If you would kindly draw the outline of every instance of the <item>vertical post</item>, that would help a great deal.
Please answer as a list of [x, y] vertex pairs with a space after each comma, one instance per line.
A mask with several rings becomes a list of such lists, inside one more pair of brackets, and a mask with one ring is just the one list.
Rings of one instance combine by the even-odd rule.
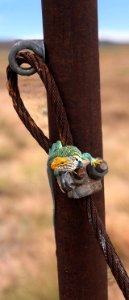
[[[44, 36], [46, 51], [46, 62], [56, 81], [64, 104], [70, 125], [74, 140], [74, 144], [83, 151], [89, 152], [95, 156], [102, 156], [101, 117], [100, 92], [98, 45], [97, 12], [97, 4], [96, 0], [62, 0], [42, 0], [44, 31]], [[106, 266], [105, 262], [88, 221], [83, 199], [77, 200], [69, 199], [55, 187], [54, 190], [56, 200], [55, 209], [55, 229], [57, 252], [57, 258], [59, 285], [60, 300], [107, 300], [107, 289]], [[54, 142], [59, 138], [57, 130], [55, 126], [55, 121], [52, 107], [48, 104], [50, 137]], [[100, 215], [104, 222], [104, 202], [103, 193], [96, 194], [96, 205]]]

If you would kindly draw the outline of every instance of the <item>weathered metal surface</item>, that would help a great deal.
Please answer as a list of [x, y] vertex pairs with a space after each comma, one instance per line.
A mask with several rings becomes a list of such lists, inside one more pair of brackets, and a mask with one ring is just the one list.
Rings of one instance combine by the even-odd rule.
[[[74, 140], [74, 144], [83, 152], [87, 151], [95, 157], [102, 156], [101, 114], [99, 76], [99, 70], [97, 18], [97, 4], [96, 0], [85, 1], [69, 0], [59, 1], [61, 0], [42, 0], [43, 8], [44, 34], [46, 53], [46, 61], [57, 83], [64, 103]], [[55, 230], [57, 250], [57, 259], [60, 300], [107, 300], [107, 279], [106, 264], [100, 250], [89, 223], [86, 212], [84, 203], [85, 199], [81, 200], [68, 199], [66, 195], [62, 193], [53, 178], [55, 199]], [[50, 136], [53, 142], [59, 139], [58, 132], [55, 123], [53, 107], [48, 103], [49, 120]], [[103, 192], [98, 192], [95, 203], [104, 222], [104, 205]]]
[[33, 41], [31, 40], [21, 40], [14, 44], [14, 45], [11, 49], [9, 53], [8, 59], [9, 61], [10, 66], [14, 72], [15, 72], [20, 75], [25, 76], [29, 76], [34, 74], [35, 73], [35, 69], [31, 67], [25, 68], [19, 66], [16, 60], [16, 55], [22, 50], [26, 50], [24, 49], [31, 50], [37, 54], [45, 60], [45, 55], [44, 44], [42, 40]]
[[58, 171], [58, 175], [56, 175], [57, 181], [62, 192], [66, 192], [69, 198], [80, 199], [87, 196], [94, 194], [102, 189], [102, 185], [101, 180], [105, 175], [108, 171], [107, 163], [103, 161], [102, 160], [101, 164], [96, 166], [97, 167], [90, 165], [92, 164], [87, 161], [83, 161], [85, 162], [79, 163], [79, 167], [72, 172], [70, 171]]

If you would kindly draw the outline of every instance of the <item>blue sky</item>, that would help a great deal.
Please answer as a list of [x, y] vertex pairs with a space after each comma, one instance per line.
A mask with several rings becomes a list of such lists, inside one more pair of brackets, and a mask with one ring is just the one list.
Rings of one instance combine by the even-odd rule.
[[98, 4], [99, 22], [99, 34], [100, 38], [106, 38], [111, 40], [120, 41], [126, 42], [127, 40], [129, 43], [129, 0], [98, 0]]
[[[22, 1], [14, 0], [0, 0], [0, 39], [10, 39], [21, 38], [26, 39], [31, 38], [33, 39], [38, 38], [42, 38], [42, 27], [41, 4], [41, 0], [20, 0]], [[105, 38], [114, 40], [129, 41], [129, 0], [98, 0], [99, 27], [99, 35], [101, 39]]]

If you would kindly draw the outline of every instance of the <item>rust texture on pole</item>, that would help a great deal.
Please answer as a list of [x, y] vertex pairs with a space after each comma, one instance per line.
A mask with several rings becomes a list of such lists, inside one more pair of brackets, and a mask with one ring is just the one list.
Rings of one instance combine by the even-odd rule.
[[[70, 125], [75, 145], [80, 148], [80, 150], [89, 152], [95, 156], [102, 156], [101, 112], [100, 97], [100, 90], [99, 67], [98, 44], [97, 11], [97, 4], [96, 0], [92, 0], [88, 1], [84, 0], [42, 0], [45, 48], [46, 48], [46, 62], [55, 79], [59, 89], [66, 111]], [[57, 252], [57, 259], [60, 300], [107, 300], [107, 279], [106, 264], [100, 250], [88, 221], [84, 203], [84, 199], [77, 200], [69, 199], [60, 191], [56, 184], [54, 184], [55, 204], [55, 231]], [[50, 138], [55, 141], [59, 138], [57, 129], [55, 123], [55, 119], [53, 109], [48, 102]], [[96, 194], [95, 206], [96, 205], [100, 215], [104, 222], [104, 205], [103, 192]]]

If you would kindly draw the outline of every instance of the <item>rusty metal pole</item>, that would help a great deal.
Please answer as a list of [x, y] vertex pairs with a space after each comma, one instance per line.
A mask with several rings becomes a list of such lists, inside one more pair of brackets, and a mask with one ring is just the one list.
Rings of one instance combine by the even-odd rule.
[[[102, 156], [101, 116], [100, 93], [99, 62], [98, 49], [97, 8], [97, 4], [96, 0], [62, 0], [42, 0], [45, 45], [46, 49], [46, 62], [55, 79], [60, 91], [62, 97], [69, 121], [74, 140], [74, 144], [82, 150], [92, 153], [95, 156]], [[107, 283], [106, 264], [100, 250], [88, 221], [83, 200], [69, 200], [55, 185], [54, 190], [56, 200], [55, 209], [55, 229], [57, 252], [57, 260], [59, 284], [59, 294], [61, 300], [107, 300]], [[52, 107], [48, 104], [50, 137], [54, 142], [59, 138], [55, 123], [55, 118]], [[96, 205], [100, 215], [104, 222], [104, 203], [103, 192], [96, 195]]]

